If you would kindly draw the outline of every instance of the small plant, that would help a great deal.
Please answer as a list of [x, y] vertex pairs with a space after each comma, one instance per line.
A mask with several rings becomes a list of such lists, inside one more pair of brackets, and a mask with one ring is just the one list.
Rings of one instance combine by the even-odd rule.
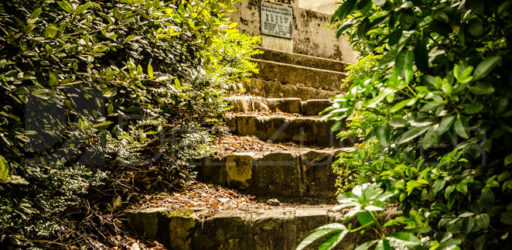
[[[415, 221], [405, 217], [401, 217], [391, 220], [384, 224], [379, 221], [379, 213], [386, 209], [386, 201], [395, 195], [395, 192], [385, 191], [377, 184], [362, 184], [353, 188], [352, 191], [338, 196], [339, 205], [332, 209], [336, 211], [348, 208], [350, 209], [345, 216], [342, 223], [334, 223], [322, 226], [312, 231], [298, 246], [296, 250], [300, 250], [321, 239], [325, 239], [320, 244], [319, 249], [331, 249], [341, 242], [348, 233], [359, 233], [373, 234], [376, 239], [365, 242], [356, 248], [356, 250], [364, 250], [376, 245], [376, 249], [405, 249], [419, 247], [422, 243], [415, 233], [425, 232], [425, 230], [418, 230], [421, 223], [409, 223]], [[408, 231], [399, 231], [395, 232], [389, 228], [398, 224], [407, 224], [411, 224], [406, 227]], [[353, 218], [357, 218], [359, 226], [354, 228], [352, 225]]]

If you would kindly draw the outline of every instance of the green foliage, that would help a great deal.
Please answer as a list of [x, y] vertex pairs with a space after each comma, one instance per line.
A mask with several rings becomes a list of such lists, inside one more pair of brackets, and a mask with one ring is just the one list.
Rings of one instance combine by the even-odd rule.
[[[353, 82], [347, 93], [334, 98], [334, 106], [324, 111], [329, 118], [341, 118], [343, 123], [348, 121], [348, 131], [340, 132], [340, 137], [357, 135], [364, 141], [355, 152], [342, 155], [336, 165], [337, 172], [349, 174], [361, 183], [376, 182], [398, 192], [397, 197], [406, 216], [419, 212], [433, 230], [428, 235], [430, 249], [460, 248], [473, 249], [496, 246], [507, 248], [511, 247], [509, 215], [512, 205], [509, 199], [512, 190], [511, 143], [512, 134], [510, 101], [512, 89], [512, 76], [507, 66], [512, 62], [511, 46], [512, 4], [508, 1], [468, 1], [452, 0], [404, 1], [358, 1], [346, 0], [332, 17], [339, 35], [347, 34], [362, 57], [358, 65], [352, 66], [349, 80]], [[340, 182], [340, 186], [346, 190], [352, 184]]]
[[[135, 193], [156, 188], [179, 188], [193, 177], [188, 162], [208, 152], [211, 139], [209, 129], [219, 124], [221, 115], [228, 107], [221, 99], [229, 87], [256, 69], [248, 59], [258, 45], [259, 39], [239, 34], [229, 23], [228, 16], [233, 1], [193, 1], [125, 0], [121, 1], [49, 0], [15, 1], [2, 1], [0, 8], [0, 190], [0, 231], [17, 239], [27, 239], [53, 237], [68, 226], [70, 209], [80, 210], [80, 199], [88, 193], [98, 200], [116, 200], [111, 212]], [[101, 185], [101, 192], [93, 187]]]
[[[385, 210], [386, 206], [385, 202], [395, 194], [389, 192], [385, 192], [382, 188], [375, 184], [364, 184], [358, 185], [351, 191], [338, 196], [339, 205], [333, 208], [333, 210], [349, 209], [345, 215], [342, 224], [338, 223], [329, 224], [318, 228], [313, 231], [298, 245], [297, 250], [303, 249], [316, 241], [324, 239], [318, 249], [331, 249], [341, 242], [348, 233], [372, 234], [376, 232], [375, 236], [379, 240], [371, 240], [363, 243], [356, 248], [358, 250], [367, 250], [375, 245], [375, 249], [422, 249], [422, 243], [416, 235], [420, 235], [429, 231], [429, 229], [423, 226], [423, 222], [404, 217], [398, 217], [393, 219], [382, 225], [379, 219], [379, 213]], [[392, 228], [397, 225], [406, 225], [406, 231], [397, 231]], [[351, 224], [357, 222], [354, 226]]]

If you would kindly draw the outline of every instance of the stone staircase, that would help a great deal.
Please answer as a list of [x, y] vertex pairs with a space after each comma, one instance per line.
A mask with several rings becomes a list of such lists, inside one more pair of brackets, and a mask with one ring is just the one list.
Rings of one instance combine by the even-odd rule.
[[[231, 132], [236, 136], [254, 136], [269, 143], [287, 143], [293, 145], [294, 150], [241, 152], [237, 152], [201, 159], [197, 165], [199, 180], [206, 183], [216, 184], [235, 189], [255, 196], [262, 200], [273, 198], [290, 201], [294, 205], [267, 210], [240, 210], [222, 211], [206, 216], [200, 215], [205, 211], [197, 211], [187, 216], [171, 216], [168, 210], [158, 208], [128, 212], [129, 221], [134, 229], [148, 238], [157, 240], [172, 249], [294, 249], [310, 230], [329, 222], [339, 220], [343, 214], [328, 211], [335, 202], [335, 178], [331, 166], [338, 153], [353, 150], [349, 141], [340, 142], [331, 131], [331, 127], [335, 121], [328, 121], [316, 115], [330, 105], [329, 98], [343, 91], [342, 81], [345, 76], [345, 64], [339, 61], [272, 50], [264, 49], [264, 53], [253, 60], [260, 66], [260, 74], [242, 84], [246, 90], [245, 95], [235, 95], [227, 99], [233, 106], [232, 112], [226, 115], [226, 122]], [[339, 249], [353, 249], [359, 239], [348, 237]], [[313, 199], [316, 205], [304, 205]]]

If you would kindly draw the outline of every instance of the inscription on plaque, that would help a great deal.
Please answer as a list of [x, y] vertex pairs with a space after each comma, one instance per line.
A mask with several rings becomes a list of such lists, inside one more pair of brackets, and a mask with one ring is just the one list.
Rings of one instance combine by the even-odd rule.
[[285, 38], [292, 39], [292, 28], [293, 12], [292, 8], [270, 3], [262, 2], [261, 5], [261, 32], [263, 35], [267, 35]]

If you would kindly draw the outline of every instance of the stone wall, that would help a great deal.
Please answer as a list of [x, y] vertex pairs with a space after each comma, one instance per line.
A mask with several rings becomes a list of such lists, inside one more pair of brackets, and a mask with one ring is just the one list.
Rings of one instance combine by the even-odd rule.
[[[292, 40], [263, 35], [262, 38], [262, 46], [265, 48], [326, 58], [344, 61], [350, 63], [354, 63], [357, 58], [357, 53], [352, 50], [351, 46], [346, 38], [337, 39], [335, 36], [335, 31], [327, 26], [330, 22], [330, 15], [305, 9], [299, 7], [299, 3], [292, 0], [286, 0], [279, 4], [293, 7], [293, 12], [294, 18], [292, 28]], [[232, 20], [239, 23], [238, 27], [242, 32], [253, 35], [260, 35], [260, 18], [261, 0], [245, 0], [235, 6], [239, 11], [232, 13]]]

